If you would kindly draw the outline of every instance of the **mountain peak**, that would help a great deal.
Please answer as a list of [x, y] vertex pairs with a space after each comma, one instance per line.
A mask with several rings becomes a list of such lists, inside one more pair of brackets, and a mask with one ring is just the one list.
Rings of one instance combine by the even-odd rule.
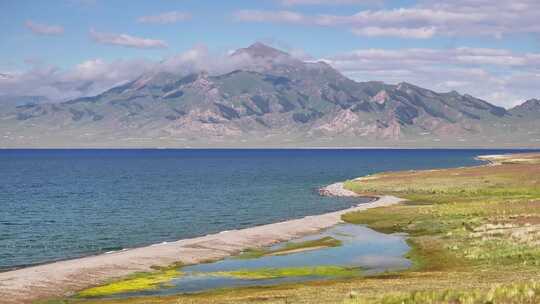
[[247, 47], [249, 49], [258, 48], [262, 48], [275, 49], [261, 42], [258, 42], [258, 41], [254, 43]]
[[540, 100], [538, 99], [529, 99], [521, 104], [514, 107], [509, 110], [509, 112], [518, 116], [519, 117], [532, 117], [539, 118], [540, 116]]
[[538, 99], [530, 99], [517, 106], [515, 108], [525, 109], [532, 110], [540, 110], [540, 100]]
[[246, 54], [254, 58], [270, 58], [272, 59], [280, 57], [287, 57], [290, 55], [284, 52], [260, 42], [256, 42], [248, 47], [239, 49], [233, 53], [233, 55]]
[[406, 90], [415, 89], [413, 90], [420, 89], [424, 89], [422, 88], [407, 82], [401, 82], [397, 84], [396, 88], [399, 90]]

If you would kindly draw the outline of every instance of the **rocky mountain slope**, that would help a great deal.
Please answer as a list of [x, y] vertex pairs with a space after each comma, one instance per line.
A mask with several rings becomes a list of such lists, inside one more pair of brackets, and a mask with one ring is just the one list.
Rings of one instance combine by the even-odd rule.
[[540, 100], [536, 99], [530, 99], [519, 105], [509, 110], [510, 113], [515, 116], [519, 118], [527, 118], [527, 117], [531, 118], [540, 119]]
[[324, 62], [303, 62], [285, 53], [257, 42], [250, 47], [238, 50], [231, 55], [250, 59], [248, 64], [240, 69], [221, 75], [210, 75], [204, 72], [186, 75], [182, 73], [156, 72], [143, 75], [128, 83], [113, 88], [97, 96], [81, 98], [61, 103], [32, 103], [11, 107], [3, 106], [0, 110], [0, 147], [28, 146], [151, 146], [187, 147], [193, 146], [445, 146], [540, 146], [540, 104], [538, 100], [531, 100], [509, 111], [469, 95], [461, 95], [456, 92], [438, 93], [407, 83], [391, 85], [380, 82], [356, 82], [347, 78]]

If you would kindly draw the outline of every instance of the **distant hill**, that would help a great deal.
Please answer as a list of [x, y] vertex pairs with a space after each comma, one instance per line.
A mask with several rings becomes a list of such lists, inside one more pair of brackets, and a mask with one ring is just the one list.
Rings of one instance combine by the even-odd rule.
[[380, 82], [356, 82], [346, 77], [324, 62], [303, 62], [286, 53], [257, 42], [250, 47], [237, 50], [231, 56], [248, 56], [253, 61], [244, 68], [221, 75], [210, 75], [205, 72], [187, 75], [162, 72], [145, 74], [126, 84], [115, 87], [97, 96], [81, 98], [61, 103], [28, 103], [0, 109], [0, 147], [30, 146], [147, 147], [204, 147], [211, 146], [234, 147], [346, 146], [405, 146], [409, 147], [444, 146], [460, 147], [479, 146], [509, 146], [540, 147], [540, 105], [538, 100], [530, 100], [510, 111], [469, 95], [462, 95], [456, 92], [438, 93], [407, 83], [391, 85]]
[[25, 105], [30, 104], [37, 104], [49, 102], [49, 98], [42, 96], [22, 96], [4, 95], [0, 95], [0, 108], [4, 108], [9, 107]]
[[510, 113], [515, 116], [519, 118], [531, 118], [540, 119], [540, 100], [536, 99], [530, 99], [519, 105], [509, 110]]

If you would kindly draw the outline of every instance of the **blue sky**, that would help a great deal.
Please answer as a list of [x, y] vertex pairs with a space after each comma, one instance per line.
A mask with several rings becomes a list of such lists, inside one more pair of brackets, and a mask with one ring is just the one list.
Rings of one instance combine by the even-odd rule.
[[[90, 0], [12, 1], [0, 0], [0, 45], [0, 73], [9, 76], [5, 83], [0, 82], [0, 94], [15, 94], [27, 88], [20, 83], [45, 77], [58, 78], [77, 85], [76, 81], [92, 81], [92, 75], [100, 85], [87, 92], [72, 90], [66, 97], [43, 81], [33, 85], [41, 89], [29, 93], [48, 95], [52, 98], [65, 98], [89, 94], [122, 81], [141, 70], [135, 66], [143, 62], [158, 62], [203, 47], [210, 56], [221, 56], [231, 50], [261, 41], [308, 59], [325, 60], [348, 76], [357, 80], [380, 80], [392, 83], [406, 81], [438, 91], [456, 90], [474, 95], [505, 106], [510, 106], [528, 98], [540, 97], [535, 84], [540, 80], [540, 26], [536, 20], [540, 13], [540, 5], [531, 0], [521, 0], [504, 3], [483, 0], [423, 1], [359, 0], [320, 0], [200, 1], [190, 0], [118, 1]], [[109, 73], [110, 82], [97, 81], [104, 76], [97, 72], [96, 63], [102, 73]], [[121, 71], [117, 62], [122, 60]], [[130, 74], [130, 61], [134, 67]]]

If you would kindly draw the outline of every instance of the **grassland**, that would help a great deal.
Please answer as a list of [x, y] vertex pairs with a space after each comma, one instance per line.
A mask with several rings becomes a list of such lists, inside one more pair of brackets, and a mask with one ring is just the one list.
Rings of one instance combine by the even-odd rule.
[[390, 194], [408, 199], [407, 203], [347, 214], [343, 217], [346, 222], [366, 225], [380, 232], [406, 232], [409, 236], [408, 241], [412, 248], [408, 255], [415, 264], [410, 270], [397, 273], [386, 273], [370, 277], [340, 278], [336, 280], [276, 286], [218, 290], [203, 294], [101, 301], [73, 299], [68, 302], [82, 302], [86, 304], [155, 303], [393, 303], [540, 303], [540, 154], [522, 154], [499, 158], [491, 158], [494, 164], [476, 167], [436, 170], [382, 173], [346, 182], [346, 187], [360, 194], [373, 195]]

